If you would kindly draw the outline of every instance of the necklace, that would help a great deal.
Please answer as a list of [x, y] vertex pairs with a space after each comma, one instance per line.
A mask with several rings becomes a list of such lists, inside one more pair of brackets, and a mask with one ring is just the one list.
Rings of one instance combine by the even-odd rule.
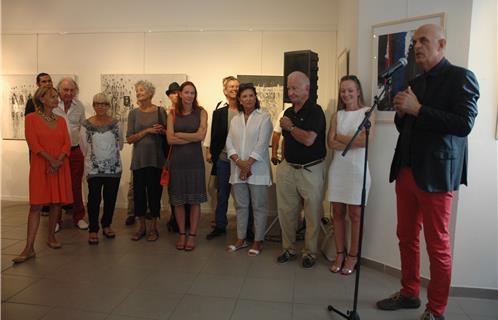
[[50, 114], [52, 115], [47, 115], [44, 113], [40, 111], [38, 111], [38, 114], [45, 120], [49, 122], [57, 120], [56, 119], [56, 115], [53, 113]]

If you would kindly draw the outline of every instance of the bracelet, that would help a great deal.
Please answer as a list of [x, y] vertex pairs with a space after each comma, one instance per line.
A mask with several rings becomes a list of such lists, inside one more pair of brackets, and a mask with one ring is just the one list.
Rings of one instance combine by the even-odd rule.
[[290, 132], [291, 132], [295, 129], [295, 125], [293, 125], [287, 130]]

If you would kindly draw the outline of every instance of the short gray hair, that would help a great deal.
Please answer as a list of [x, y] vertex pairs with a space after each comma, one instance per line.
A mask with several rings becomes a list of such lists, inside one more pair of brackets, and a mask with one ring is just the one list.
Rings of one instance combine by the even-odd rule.
[[146, 80], [141, 80], [136, 83], [135, 84], [135, 89], [140, 86], [142, 86], [147, 92], [151, 94], [151, 96], [154, 96], [156, 88], [155, 87], [150, 81]]
[[58, 92], [62, 91], [60, 89], [63, 82], [70, 82], [74, 85], [75, 89], [75, 96], [78, 96], [79, 92], [79, 87], [77, 83], [73, 78], [69, 77], [62, 77], [64, 78], [60, 79], [57, 85], [57, 90]]
[[297, 80], [302, 84], [305, 85], [310, 86], [310, 80], [309, 78], [304, 72], [300, 71], [293, 71], [288, 75], [288, 79], [293, 78]]
[[100, 92], [100, 93], [95, 94], [93, 98], [93, 104], [95, 104], [97, 102], [104, 102], [110, 105], [110, 100], [109, 96], [104, 93]]
[[239, 81], [236, 77], [232, 76], [228, 76], [224, 78], [223, 79], [222, 81], [224, 89], [226, 89], [229, 82], [232, 81], [236, 81], [240, 83], [240, 79]]

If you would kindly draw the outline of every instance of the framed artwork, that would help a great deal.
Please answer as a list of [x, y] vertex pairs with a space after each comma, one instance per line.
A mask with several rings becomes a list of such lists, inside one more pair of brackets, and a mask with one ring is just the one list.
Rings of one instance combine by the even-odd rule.
[[[25, 122], [25, 110], [26, 104], [32, 97], [36, 91], [36, 78], [37, 74], [29, 74], [25, 75], [1, 75], [3, 89], [2, 90], [3, 95], [2, 98], [2, 115], [4, 120], [2, 124], [2, 138], [5, 140], [25, 140], [24, 124]], [[66, 74], [50, 74], [55, 87], [61, 78], [70, 77], [76, 81], [78, 80], [76, 75]]]
[[262, 109], [268, 111], [271, 116], [272, 123], [274, 123], [279, 114], [283, 110], [284, 80], [283, 76], [250, 75], [237, 75], [238, 80], [242, 83], [250, 83], [254, 84]]
[[111, 112], [112, 116], [119, 120], [124, 132], [126, 133], [128, 113], [137, 106], [135, 90], [134, 84], [143, 79], [149, 81], [155, 86], [155, 93], [151, 103], [166, 108], [170, 106], [170, 102], [165, 92], [171, 82], [176, 82], [180, 85], [187, 80], [187, 74], [101, 74], [101, 90], [111, 98]]
[[349, 54], [349, 50], [345, 49], [337, 56], [336, 69], [337, 88], [335, 97], [338, 97], [340, 81], [343, 76], [349, 75], [349, 61], [350, 59]]
[[386, 70], [400, 59], [404, 57], [408, 60], [408, 64], [403, 68], [395, 73], [392, 78], [392, 84], [388, 89], [383, 98], [379, 102], [377, 110], [377, 121], [388, 121], [392, 122], [394, 118], [394, 109], [391, 101], [398, 92], [406, 89], [408, 85], [408, 81], [421, 73], [422, 69], [415, 62], [415, 56], [412, 41], [415, 30], [420, 26], [426, 24], [439, 24], [444, 30], [445, 24], [445, 13], [437, 13], [431, 15], [415, 17], [383, 23], [372, 26], [372, 103], [375, 96], [378, 96], [384, 88], [384, 80], [379, 80], [377, 75]]

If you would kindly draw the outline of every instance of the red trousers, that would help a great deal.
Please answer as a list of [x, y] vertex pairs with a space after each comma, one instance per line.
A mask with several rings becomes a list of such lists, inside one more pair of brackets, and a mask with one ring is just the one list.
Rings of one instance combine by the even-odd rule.
[[401, 261], [402, 284], [401, 294], [406, 297], [418, 297], [420, 288], [420, 253], [419, 236], [422, 225], [430, 263], [430, 280], [428, 288], [428, 298], [427, 309], [436, 315], [443, 315], [447, 304], [451, 279], [451, 266], [452, 262], [449, 229], [453, 192], [425, 192], [416, 185], [411, 168], [402, 168], [396, 182], [397, 210], [398, 223], [397, 228]]
[[85, 210], [82, 199], [82, 179], [84, 172], [84, 157], [79, 147], [72, 149], [71, 150], [69, 158], [71, 174], [72, 190], [74, 200], [72, 212], [73, 218], [73, 222], [76, 224], [80, 220], [84, 218], [85, 214]]

